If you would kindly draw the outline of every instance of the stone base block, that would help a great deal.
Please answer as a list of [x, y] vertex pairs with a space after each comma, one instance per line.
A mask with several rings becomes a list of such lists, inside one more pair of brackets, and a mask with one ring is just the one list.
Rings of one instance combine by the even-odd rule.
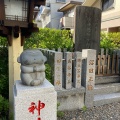
[[58, 110], [63, 111], [67, 111], [76, 110], [82, 108], [84, 105], [84, 94], [77, 94], [75, 95], [70, 95], [72, 96], [58, 98], [58, 103], [60, 103], [60, 107], [59, 105]]
[[32, 86], [27, 86], [23, 85], [21, 81], [19, 80], [15, 82], [14, 89], [14, 120], [57, 120], [57, 94], [55, 90], [54, 91], [54, 86], [46, 80], [44, 82], [42, 85], [36, 86], [30, 87]]
[[59, 105], [58, 110], [63, 111], [68, 111], [72, 110], [81, 109], [85, 104], [84, 103], [84, 99], [85, 89], [86, 88], [82, 87], [78, 89], [76, 88], [68, 89], [70, 90], [62, 89], [61, 91], [57, 91], [58, 103], [60, 103], [60, 107]]

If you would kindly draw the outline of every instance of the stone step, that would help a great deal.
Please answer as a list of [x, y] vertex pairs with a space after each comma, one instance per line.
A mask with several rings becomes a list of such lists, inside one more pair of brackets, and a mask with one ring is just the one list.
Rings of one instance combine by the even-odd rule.
[[95, 79], [95, 84], [100, 84], [113, 83], [119, 83], [120, 81], [120, 76], [118, 75], [114, 76], [96, 76]]
[[120, 93], [111, 93], [111, 94], [97, 95], [94, 96], [94, 102], [93, 100], [94, 106], [99, 106], [111, 103], [116, 102], [120, 102]]
[[120, 90], [120, 83], [111, 83], [107, 84], [103, 84], [95, 85], [94, 91], [94, 95], [101, 94], [105, 94], [119, 92]]

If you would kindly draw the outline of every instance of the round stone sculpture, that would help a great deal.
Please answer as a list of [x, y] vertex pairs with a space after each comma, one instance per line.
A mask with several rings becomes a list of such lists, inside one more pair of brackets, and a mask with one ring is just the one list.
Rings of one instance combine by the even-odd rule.
[[21, 63], [21, 80], [24, 85], [31, 86], [36, 86], [42, 84], [45, 79], [45, 66], [44, 64], [47, 60], [47, 58], [43, 55], [41, 51], [37, 50], [26, 50], [24, 51], [23, 51], [18, 59], [17, 58], [18, 63]]

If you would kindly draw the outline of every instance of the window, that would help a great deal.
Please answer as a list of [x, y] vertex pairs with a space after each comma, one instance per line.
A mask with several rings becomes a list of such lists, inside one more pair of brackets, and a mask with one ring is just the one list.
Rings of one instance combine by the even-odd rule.
[[[27, 21], [28, 7], [28, 0], [4, 0], [5, 4], [5, 9], [6, 19], [9, 20], [14, 20], [19, 21], [17, 20], [22, 21]], [[18, 5], [19, 3], [19, 7]]]
[[102, 9], [103, 11], [108, 10], [112, 8], [113, 8], [114, 0], [102, 0]]

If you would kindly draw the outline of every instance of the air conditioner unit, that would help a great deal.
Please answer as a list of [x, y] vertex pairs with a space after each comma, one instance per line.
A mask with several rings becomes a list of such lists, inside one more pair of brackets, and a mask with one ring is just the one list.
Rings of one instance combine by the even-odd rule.
[[74, 24], [74, 18], [72, 17], [62, 17], [61, 21], [62, 21], [63, 28], [73, 28]]

